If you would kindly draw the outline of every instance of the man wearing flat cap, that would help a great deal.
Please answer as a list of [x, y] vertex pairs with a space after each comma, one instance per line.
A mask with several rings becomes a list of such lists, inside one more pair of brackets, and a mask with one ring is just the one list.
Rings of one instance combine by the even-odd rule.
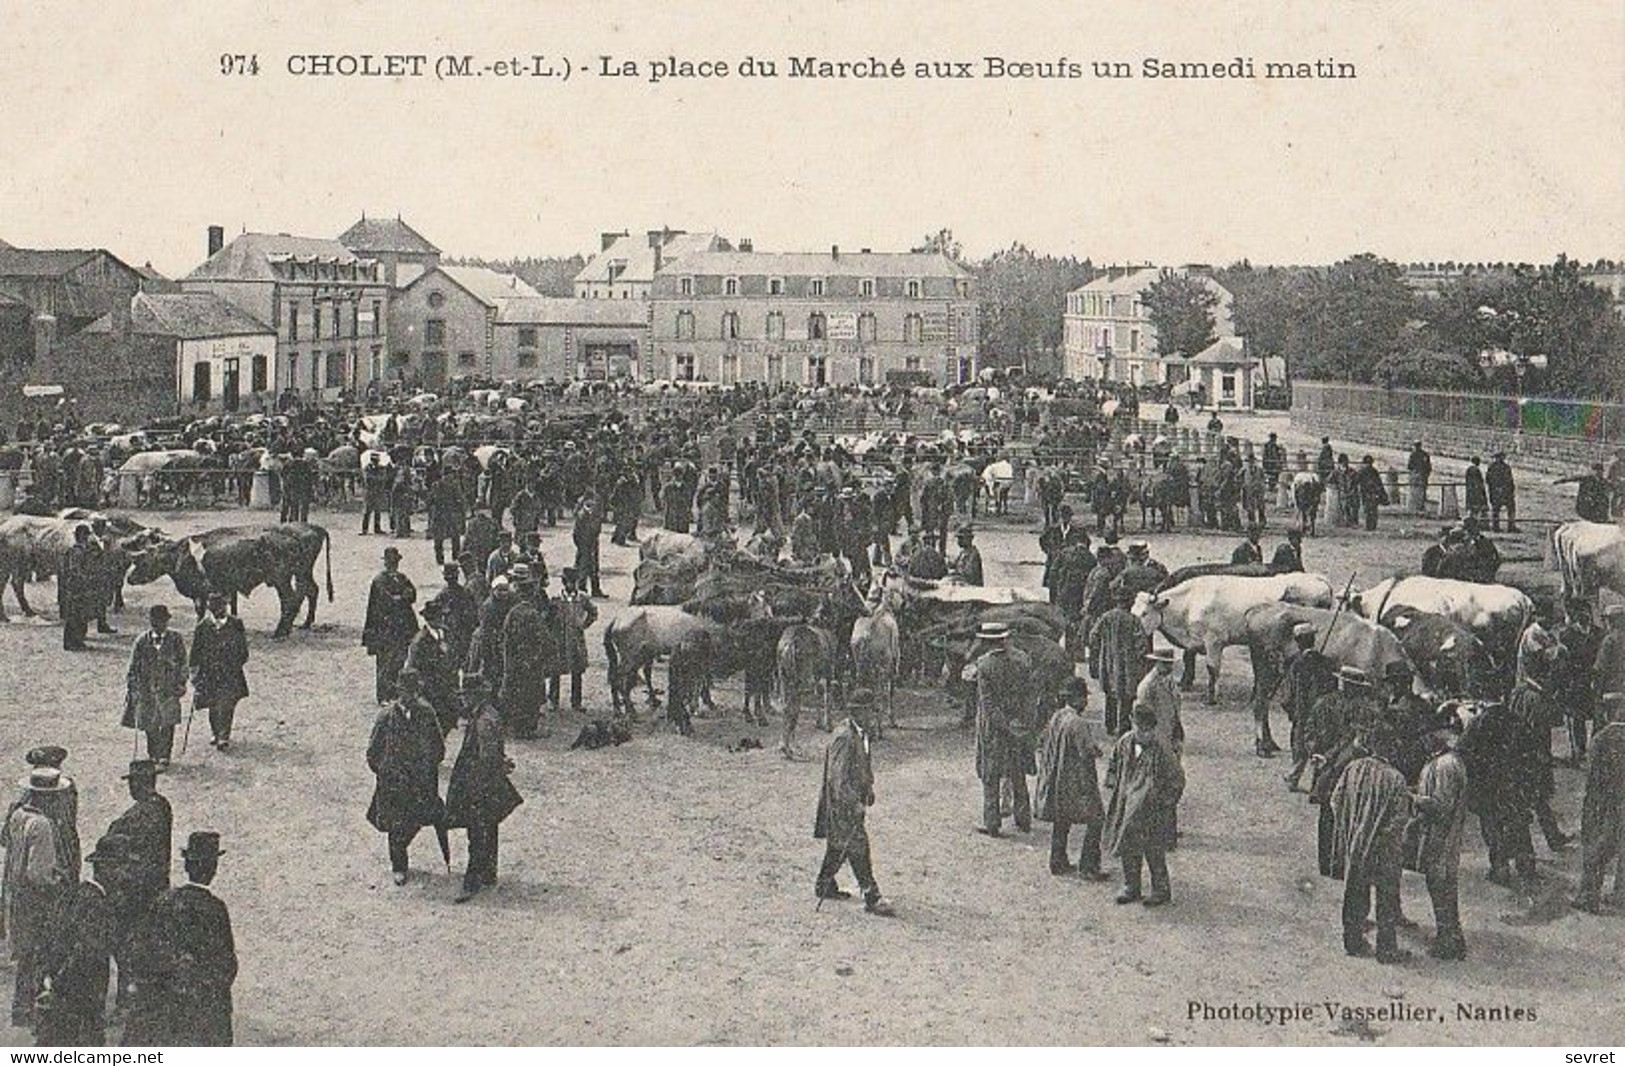
[[1458, 961], [1466, 958], [1466, 946], [1460, 919], [1458, 886], [1460, 859], [1467, 808], [1468, 780], [1466, 764], [1456, 750], [1459, 734], [1454, 727], [1437, 729], [1429, 736], [1435, 754], [1422, 770], [1412, 799], [1414, 815], [1406, 831], [1406, 866], [1424, 875], [1435, 916], [1436, 934], [1429, 953], [1434, 958]]
[[1026, 777], [1026, 764], [1031, 760], [1034, 732], [1033, 711], [1035, 700], [1031, 689], [1033, 668], [1029, 655], [1010, 645], [1008, 625], [984, 622], [978, 629], [977, 639], [990, 649], [975, 660], [977, 702], [975, 767], [982, 785], [983, 817], [978, 832], [995, 837], [1001, 835], [1000, 782], [1009, 781], [1013, 795], [1013, 810], [1017, 828], [1024, 833], [1031, 830], [1031, 806]]
[[53, 795], [65, 790], [60, 770], [50, 767], [35, 767], [19, 782], [27, 798], [9, 814], [0, 841], [5, 850], [4, 871], [0, 883], [4, 909], [0, 911], [15, 967], [15, 984], [11, 1017], [13, 1026], [24, 1027], [31, 1025], [51, 925], [62, 898], [62, 887], [72, 872], [62, 869], [56, 829], [43, 809]]
[[392, 545], [383, 551], [383, 569], [371, 582], [362, 636], [363, 646], [375, 660], [375, 700], [382, 705], [394, 700], [396, 678], [405, 661], [410, 641], [419, 629], [415, 608], [416, 590], [411, 580], [399, 571], [401, 552]]
[[[1177, 806], [1186, 782], [1178, 759], [1158, 737], [1162, 729], [1156, 711], [1141, 706], [1133, 713], [1133, 729], [1117, 739], [1104, 780], [1109, 797], [1104, 830], [1105, 845], [1122, 863], [1124, 885], [1115, 902], [1126, 905], [1138, 901], [1150, 908], [1171, 902], [1171, 888], [1166, 857], [1167, 844], [1175, 835]], [[1152, 893], [1143, 895], [1143, 871], [1149, 868]]]
[[134, 641], [127, 676], [127, 694], [122, 725], [145, 733], [147, 754], [161, 771], [167, 768], [172, 754], [175, 727], [181, 721], [181, 700], [188, 686], [187, 651], [183, 638], [168, 628], [170, 617], [168, 608], [160, 604], [149, 609], [150, 628]]
[[211, 891], [222, 851], [219, 832], [193, 831], [181, 852], [188, 882], [161, 895], [136, 936], [139, 944], [135, 974], [136, 988], [123, 1043], [133, 1046], [230, 1046], [233, 1042], [232, 986], [239, 969], [228, 906]]

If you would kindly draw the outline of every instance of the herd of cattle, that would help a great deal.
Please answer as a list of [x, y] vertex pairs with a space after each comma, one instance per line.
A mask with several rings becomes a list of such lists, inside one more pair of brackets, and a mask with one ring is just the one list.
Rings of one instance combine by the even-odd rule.
[[[763, 719], [773, 694], [793, 717], [808, 694], [818, 697], [820, 725], [828, 725], [830, 702], [852, 680], [875, 690], [888, 710], [898, 675], [940, 669], [947, 678], [972, 656], [979, 623], [1003, 622], [1042, 674], [1057, 682], [1072, 672], [1072, 657], [1063, 645], [1067, 621], [1038, 588], [961, 586], [886, 575], [864, 595], [838, 559], [795, 567], [664, 530], [644, 537], [632, 604], [605, 622], [603, 639], [615, 709], [630, 712], [632, 687], [641, 676], [653, 701], [652, 666], [667, 660], [670, 712], [684, 727], [696, 700], [709, 701], [709, 681], [735, 674], [744, 675], [747, 717]], [[1331, 660], [1381, 677], [1388, 662], [1410, 662], [1421, 685], [1438, 696], [1486, 696], [1510, 682], [1519, 636], [1535, 615], [1532, 597], [1516, 587], [1414, 575], [1390, 577], [1362, 590], [1336, 589], [1322, 574], [1274, 573], [1265, 567], [1214, 564], [1176, 570], [1158, 591], [1138, 594], [1132, 610], [1147, 633], [1159, 632], [1185, 653], [1186, 685], [1193, 683], [1198, 655], [1207, 663], [1206, 698], [1213, 702], [1227, 649], [1246, 649], [1253, 663], [1255, 715], [1262, 723], [1295, 627], [1307, 621], [1317, 629], [1321, 649]], [[325, 551], [327, 599], [334, 595], [329, 534], [317, 525], [235, 526], [175, 538], [124, 517], [73, 509], [50, 516], [14, 515], [0, 522], [0, 578], [25, 614], [33, 614], [25, 583], [58, 575], [80, 525], [92, 526], [99, 546], [93, 580], [102, 610], [118, 603], [124, 583], [144, 585], [166, 577], [199, 608], [212, 591], [237, 599], [264, 585], [276, 589], [281, 607], [274, 637], [288, 636], [302, 605], [306, 629], [313, 623], [320, 590], [316, 569]], [[1558, 526], [1549, 534], [1547, 560], [1570, 596], [1594, 597], [1602, 589], [1625, 598], [1625, 529], [1577, 520]]]

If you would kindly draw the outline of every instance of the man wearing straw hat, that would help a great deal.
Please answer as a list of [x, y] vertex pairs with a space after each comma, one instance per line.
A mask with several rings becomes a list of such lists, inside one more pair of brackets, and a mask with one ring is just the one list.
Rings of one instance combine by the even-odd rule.
[[1025, 765], [1030, 755], [1033, 734], [1031, 681], [1032, 661], [1025, 653], [1009, 645], [1010, 627], [999, 623], [982, 623], [977, 630], [978, 639], [990, 648], [975, 662], [977, 695], [975, 772], [982, 783], [983, 819], [978, 831], [993, 838], [1001, 835], [1000, 782], [1009, 781], [1013, 795], [1013, 812], [1017, 828], [1024, 833], [1031, 830], [1031, 804], [1027, 786]]
[[[78, 791], [75, 781], [64, 770], [61, 777], [63, 788], [49, 794], [34, 797], [34, 804], [50, 818], [56, 831], [61, 869], [70, 872], [79, 870], [81, 844], [77, 825], [78, 803]], [[61, 770], [68, 754], [66, 749], [58, 745], [43, 745], [27, 751], [25, 762], [31, 769], [45, 767]], [[14, 810], [29, 801], [30, 793], [25, 787], [9, 809]]]
[[4, 932], [9, 940], [16, 971], [11, 1018], [13, 1026], [30, 1026], [51, 924], [61, 899], [64, 880], [71, 873], [62, 869], [56, 829], [44, 808], [53, 796], [66, 790], [60, 769], [35, 766], [19, 783], [26, 793], [24, 801], [10, 812], [0, 839], [5, 850], [4, 870], [0, 885], [4, 895]]
[[181, 719], [181, 699], [188, 687], [187, 651], [183, 638], [168, 628], [171, 612], [161, 604], [149, 608], [150, 629], [135, 640], [127, 675], [127, 695], [122, 725], [145, 732], [147, 754], [160, 772], [168, 767], [173, 751], [174, 732]]

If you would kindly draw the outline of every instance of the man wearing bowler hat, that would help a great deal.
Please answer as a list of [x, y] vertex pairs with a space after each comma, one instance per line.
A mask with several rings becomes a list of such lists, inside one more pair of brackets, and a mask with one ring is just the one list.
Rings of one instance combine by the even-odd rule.
[[524, 801], [508, 777], [512, 766], [505, 753], [502, 720], [491, 700], [487, 683], [480, 674], [466, 674], [463, 679], [465, 725], [462, 743], [448, 782], [445, 807], [447, 828], [466, 828], [468, 835], [468, 856], [463, 885], [456, 902], [466, 902], [483, 888], [495, 885], [497, 878], [499, 824]]
[[150, 760], [135, 760], [124, 776], [133, 804], [109, 825], [108, 836], [120, 836], [128, 842], [128, 868], [114, 896], [118, 923], [115, 952], [118, 962], [118, 998], [121, 1006], [128, 996], [131, 938], [139, 921], [150, 909], [154, 901], [169, 888], [172, 847], [173, 815], [169, 801], [157, 791], [156, 765]]
[[223, 752], [229, 748], [236, 705], [249, 694], [244, 669], [250, 654], [242, 621], [228, 612], [226, 597], [218, 593], [210, 593], [207, 610], [194, 629], [190, 660], [195, 705], [208, 710], [212, 745]]
[[228, 906], [211, 891], [222, 851], [218, 832], [193, 831], [181, 852], [188, 883], [163, 894], [155, 903], [138, 937], [140, 948], [136, 971], [136, 990], [124, 1039], [126, 1046], [229, 1046], [233, 1043], [232, 986], [239, 970]]
[[147, 753], [160, 772], [168, 767], [172, 754], [175, 728], [181, 720], [181, 700], [188, 686], [187, 651], [183, 637], [169, 629], [170, 611], [161, 603], [149, 609], [150, 629], [138, 637], [133, 647], [127, 675], [127, 693], [122, 725], [145, 732]]
[[84, 859], [91, 867], [91, 877], [75, 884], [69, 892], [47, 950], [36, 1019], [36, 1038], [39, 1046], [101, 1046], [105, 1039], [105, 1006], [117, 925], [113, 894], [129, 860], [127, 838], [106, 835]]
[[419, 627], [415, 609], [416, 589], [411, 580], [399, 571], [401, 552], [391, 545], [383, 551], [383, 570], [373, 578], [370, 588], [362, 637], [363, 646], [375, 660], [375, 700], [384, 705], [395, 698], [395, 679], [405, 662], [409, 644]]

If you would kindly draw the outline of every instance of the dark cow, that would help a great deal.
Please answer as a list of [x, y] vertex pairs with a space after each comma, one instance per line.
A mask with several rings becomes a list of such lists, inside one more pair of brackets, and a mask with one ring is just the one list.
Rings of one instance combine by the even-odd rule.
[[1402, 648], [1415, 666], [1419, 677], [1440, 697], [1490, 698], [1502, 694], [1512, 674], [1508, 670], [1503, 677], [1484, 644], [1471, 629], [1452, 618], [1405, 605], [1387, 608], [1380, 623], [1399, 637]]
[[1304, 471], [1294, 475], [1291, 485], [1293, 504], [1298, 516], [1298, 524], [1308, 536], [1316, 535], [1317, 519], [1325, 489], [1325, 485], [1315, 473]]
[[302, 523], [290, 523], [266, 527], [225, 527], [170, 541], [137, 555], [128, 580], [133, 584], [145, 584], [170, 575], [178, 592], [194, 601], [200, 616], [211, 591], [229, 596], [235, 611], [237, 596], [246, 596], [263, 584], [275, 588], [278, 594], [281, 614], [273, 638], [287, 637], [302, 603], [309, 606], [302, 628], [309, 629], [313, 624], [320, 587], [315, 576], [317, 557], [327, 550], [326, 587], [329, 603], [333, 598], [330, 539], [324, 527]]

